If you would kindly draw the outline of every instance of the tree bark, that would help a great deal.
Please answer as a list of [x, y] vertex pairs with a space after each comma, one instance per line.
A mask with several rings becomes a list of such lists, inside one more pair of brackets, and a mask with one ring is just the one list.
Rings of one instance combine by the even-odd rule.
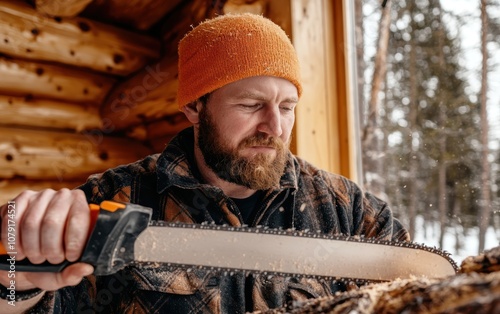
[[489, 57], [487, 47], [488, 22], [487, 7], [487, 0], [481, 0], [481, 26], [482, 30], [481, 37], [481, 48], [482, 58], [480, 102], [481, 110], [480, 114], [481, 118], [482, 170], [481, 168], [481, 197], [480, 206], [479, 229], [479, 243], [478, 252], [481, 253], [485, 248], [485, 242], [486, 232], [490, 223], [491, 208], [490, 185], [490, 165], [488, 159], [489, 152], [488, 139], [489, 132], [487, 104], [488, 82], [488, 61]]
[[[448, 161], [446, 157], [447, 153], [446, 145], [448, 136], [447, 132], [447, 114], [445, 110], [446, 106], [442, 105], [438, 110], [439, 114], [438, 119], [438, 125], [440, 130], [438, 134], [439, 153], [438, 178], [438, 208], [440, 228], [439, 237], [439, 247], [444, 247], [444, 237], [446, 233], [447, 223], [447, 210], [448, 206], [446, 181]], [[439, 19], [440, 23], [438, 33], [438, 48], [439, 66], [444, 72], [446, 68], [446, 60], [443, 52], [445, 35], [443, 24], [442, 9], [440, 2], [437, 2], [436, 6], [439, 10]]]
[[[413, 35], [410, 42], [411, 48], [409, 55], [409, 106], [408, 121], [409, 143], [408, 170], [409, 176], [407, 184], [409, 193], [408, 197], [409, 201], [408, 206], [409, 226], [408, 226], [411, 239], [415, 237], [416, 221], [418, 201], [417, 198], [418, 192], [418, 182], [417, 178], [418, 174], [419, 154], [419, 149], [417, 145], [419, 140], [420, 142], [417, 122], [418, 110], [418, 83], [416, 79], [417, 67], [417, 61], [416, 50], [418, 45]], [[408, 10], [412, 15], [414, 3], [410, 1]], [[412, 16], [411, 18], [411, 25], [415, 23]]]
[[362, 129], [364, 127], [364, 123], [363, 114], [366, 108], [365, 106], [364, 87], [365, 83], [364, 74], [366, 67], [364, 59], [364, 26], [363, 22], [364, 18], [363, 11], [363, 0], [355, 0], [355, 29], [356, 49], [357, 71], [358, 93], [358, 100], [359, 120], [359, 124]]
[[[439, 222], [440, 226], [439, 239], [439, 247], [444, 248], [444, 237], [446, 232], [447, 222], [446, 216], [447, 210], [446, 176], [446, 172], [447, 163], [445, 159], [446, 151], [446, 135], [442, 130], [439, 135], [439, 140], [440, 161], [438, 167], [438, 202]], [[445, 121], [445, 116], [444, 109], [440, 109], [439, 125], [444, 125]]]
[[[389, 1], [385, 8], [382, 9], [379, 28], [379, 32], [372, 84], [368, 106], [368, 114], [363, 132], [361, 143], [364, 154], [363, 159], [363, 171], [365, 175], [365, 182], [366, 189], [375, 194], [381, 194], [384, 184], [383, 180], [379, 174], [381, 173], [379, 156], [380, 150], [380, 140], [377, 135], [379, 125], [379, 94], [382, 87], [386, 72], [387, 63], [386, 59], [389, 40], [389, 32], [391, 16], [391, 1]], [[367, 174], [372, 174], [374, 181], [370, 180], [366, 177]]]

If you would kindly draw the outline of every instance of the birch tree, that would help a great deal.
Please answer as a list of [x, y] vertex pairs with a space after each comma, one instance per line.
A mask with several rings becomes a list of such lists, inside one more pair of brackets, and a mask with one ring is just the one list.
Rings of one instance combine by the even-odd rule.
[[490, 162], [488, 161], [489, 151], [489, 130], [487, 109], [488, 95], [488, 61], [489, 57], [487, 45], [488, 43], [488, 25], [487, 2], [486, 0], [481, 0], [480, 6], [481, 16], [481, 52], [482, 56], [481, 79], [480, 101], [481, 113], [481, 145], [482, 149], [481, 154], [481, 183], [482, 189], [481, 189], [479, 225], [479, 244], [478, 249], [479, 253], [483, 251], [485, 247], [485, 237], [487, 229], [490, 224], [491, 206], [490, 185]]
[[381, 3], [386, 2], [382, 9], [378, 31], [377, 51], [375, 56], [373, 76], [372, 78], [370, 95], [368, 101], [368, 106], [367, 115], [362, 135], [361, 143], [363, 152], [363, 171], [365, 179], [365, 188], [376, 195], [381, 196], [384, 192], [383, 188], [385, 183], [381, 176], [380, 157], [380, 146], [382, 138], [379, 122], [380, 93], [384, 84], [386, 72], [387, 52], [389, 41], [389, 30], [391, 19], [391, 11], [392, 1], [379, 1]]

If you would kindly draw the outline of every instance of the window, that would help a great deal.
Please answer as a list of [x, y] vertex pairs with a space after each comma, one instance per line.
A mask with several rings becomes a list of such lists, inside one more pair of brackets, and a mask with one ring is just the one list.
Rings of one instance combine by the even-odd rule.
[[443, 0], [387, 1], [384, 9], [379, 1], [369, 0], [356, 0], [356, 15], [357, 39], [357, 56], [360, 108], [361, 142], [363, 153], [363, 169], [365, 189], [388, 201], [396, 215], [410, 231], [413, 240], [447, 250], [458, 263], [468, 256], [498, 245], [500, 236], [500, 168], [500, 3], [493, 1]]

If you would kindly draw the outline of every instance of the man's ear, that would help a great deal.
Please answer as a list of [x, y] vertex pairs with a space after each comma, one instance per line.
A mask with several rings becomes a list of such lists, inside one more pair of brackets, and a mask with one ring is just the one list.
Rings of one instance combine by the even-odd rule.
[[186, 105], [181, 109], [182, 111], [186, 116], [189, 121], [193, 124], [198, 124], [199, 122], [199, 113], [201, 109], [202, 105], [200, 101], [195, 101]]

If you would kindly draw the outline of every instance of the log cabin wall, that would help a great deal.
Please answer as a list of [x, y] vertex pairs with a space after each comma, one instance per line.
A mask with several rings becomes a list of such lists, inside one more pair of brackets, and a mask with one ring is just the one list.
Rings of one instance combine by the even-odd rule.
[[246, 0], [219, 1], [205, 0], [63, 0], [0, 0], [0, 203], [6, 202], [25, 189], [72, 188], [84, 182], [90, 174], [100, 172], [117, 165], [132, 162], [148, 154], [161, 151], [170, 139], [189, 124], [176, 107], [177, 75], [177, 44], [184, 34], [204, 19], [231, 12], [249, 12], [268, 16], [290, 33], [290, 1]]

